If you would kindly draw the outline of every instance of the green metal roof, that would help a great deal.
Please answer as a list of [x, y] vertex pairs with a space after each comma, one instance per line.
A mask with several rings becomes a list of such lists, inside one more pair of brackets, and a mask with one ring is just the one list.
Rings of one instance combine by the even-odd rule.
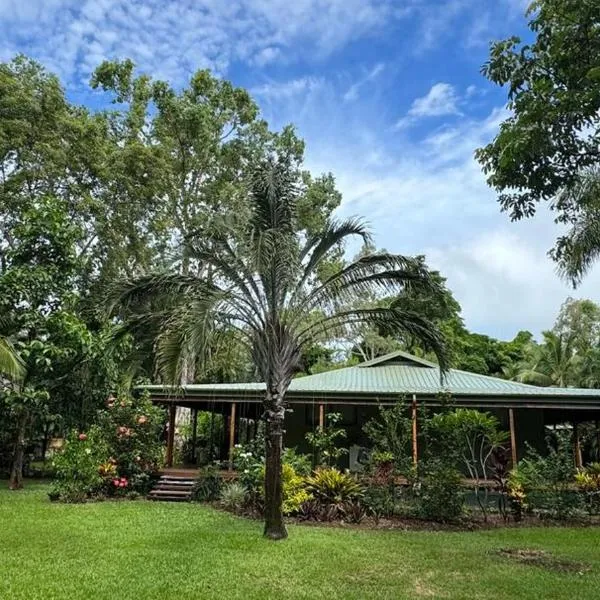
[[[497, 404], [500, 399], [511, 400], [510, 405], [548, 405], [570, 407], [600, 408], [600, 390], [539, 387], [463, 371], [451, 369], [442, 380], [438, 366], [430, 362], [403, 352], [394, 352], [383, 357], [355, 366], [297, 378], [292, 381], [287, 394], [288, 400], [296, 402], [322, 400], [328, 402], [336, 399], [341, 403], [353, 400], [362, 403], [392, 400], [404, 395], [409, 396], [416, 395], [419, 400], [435, 400], [441, 392], [446, 392], [456, 399], [472, 399], [468, 404], [479, 405]], [[249, 401], [261, 401], [265, 388], [264, 383], [231, 383], [227, 384], [194, 384], [177, 388], [166, 386], [144, 386], [155, 400], [168, 397], [204, 400], [245, 399]]]

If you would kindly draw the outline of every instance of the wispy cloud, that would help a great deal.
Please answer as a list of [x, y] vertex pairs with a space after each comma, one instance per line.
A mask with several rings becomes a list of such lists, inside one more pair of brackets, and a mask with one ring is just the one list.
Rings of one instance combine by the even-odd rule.
[[410, 125], [421, 118], [428, 117], [436, 117], [450, 115], [460, 115], [461, 113], [458, 107], [460, 99], [454, 86], [448, 83], [441, 82], [433, 85], [429, 91], [425, 96], [415, 99], [406, 115], [399, 120], [396, 124], [396, 128], [402, 128]]
[[344, 101], [350, 101], [358, 99], [360, 89], [365, 85], [373, 80], [377, 77], [384, 71], [385, 65], [382, 63], [378, 63], [365, 75], [357, 80], [357, 81], [350, 86], [343, 96]]
[[100, 61], [106, 58], [129, 57], [135, 60], [141, 68], [180, 84], [193, 70], [206, 66], [220, 73], [226, 73], [232, 63], [237, 62], [260, 67], [280, 60], [285, 52], [286, 60], [314, 58], [320, 60], [353, 41], [383, 31], [405, 15], [396, 9], [394, 0], [298, 0], [291, 4], [285, 0], [256, 1], [250, 0], [182, 0], [167, 2], [159, 0], [5, 0], [0, 0], [0, 56], [5, 57], [24, 50], [70, 81], [85, 81]]
[[298, 95], [312, 92], [321, 88], [324, 84], [324, 79], [315, 77], [304, 77], [300, 78], [276, 82], [270, 82], [251, 88], [251, 93], [258, 98], [269, 101], [285, 101]]

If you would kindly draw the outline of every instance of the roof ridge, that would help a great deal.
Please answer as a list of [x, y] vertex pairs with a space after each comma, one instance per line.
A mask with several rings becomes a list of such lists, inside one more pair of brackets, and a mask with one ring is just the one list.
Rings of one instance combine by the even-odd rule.
[[437, 364], [422, 358], [416, 356], [402, 350], [398, 350], [382, 356], [360, 363], [355, 366], [362, 368], [381, 365], [400, 356], [417, 364], [431, 368], [440, 368]]

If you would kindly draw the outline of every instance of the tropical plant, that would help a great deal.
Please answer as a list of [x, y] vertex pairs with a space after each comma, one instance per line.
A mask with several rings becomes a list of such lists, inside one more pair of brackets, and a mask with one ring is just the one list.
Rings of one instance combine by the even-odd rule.
[[508, 439], [508, 433], [499, 430], [499, 422], [493, 415], [475, 410], [458, 408], [449, 412], [439, 414], [432, 417], [429, 424], [431, 434], [448, 439], [454, 438], [460, 461], [465, 468], [472, 481], [476, 499], [486, 521], [489, 505], [489, 488], [487, 484], [492, 474], [492, 466], [494, 453], [499, 450]]
[[416, 488], [417, 492], [417, 514], [424, 519], [445, 522], [456, 521], [464, 512], [464, 492], [462, 488], [460, 473], [443, 459], [430, 458], [419, 463], [418, 483]]
[[345, 429], [336, 426], [342, 418], [341, 413], [328, 413], [326, 419], [327, 422], [325, 427], [319, 426], [315, 432], [309, 432], [304, 436], [312, 449], [314, 466], [334, 466], [342, 456], [348, 453], [348, 449], [339, 446], [340, 442], [345, 439], [347, 434]]
[[223, 484], [222, 479], [216, 467], [209, 465], [200, 470], [192, 489], [192, 498], [194, 501], [203, 502], [215, 501], [219, 498]]
[[319, 468], [312, 475], [306, 479], [307, 489], [315, 498], [324, 504], [339, 504], [345, 502], [356, 500], [362, 497], [364, 491], [362, 487], [354, 477], [348, 473], [344, 473], [335, 468]]
[[439, 285], [432, 279], [422, 257], [413, 258], [387, 253], [366, 255], [325, 277], [320, 278], [320, 269], [334, 250], [353, 235], [369, 240], [369, 231], [358, 219], [327, 222], [318, 234], [304, 236], [298, 234], [296, 206], [299, 195], [298, 177], [286, 157], [266, 159], [255, 171], [250, 185], [248, 222], [242, 236], [225, 225], [206, 236], [199, 228], [185, 240], [190, 256], [209, 271], [211, 277], [174, 273], [151, 274], [122, 284], [112, 293], [111, 308], [120, 307], [134, 329], [160, 320], [160, 333], [157, 340], [158, 368], [173, 382], [178, 381], [190, 354], [201, 358], [209, 343], [225, 329], [233, 328], [249, 351], [256, 369], [266, 386], [264, 403], [266, 427], [266, 498], [264, 535], [272, 539], [287, 537], [282, 511], [281, 455], [286, 392], [299, 362], [303, 349], [318, 341], [340, 335], [348, 325], [366, 322], [411, 334], [437, 355], [443, 372], [446, 368], [445, 348], [437, 328], [418, 313], [392, 307], [355, 309], [338, 308], [356, 295], [375, 289], [387, 294], [414, 287], [428, 288], [433, 297], [440, 293]]
[[551, 331], [543, 331], [543, 344], [531, 346], [529, 355], [526, 361], [527, 366], [523, 369], [517, 378], [520, 382], [543, 386], [550, 386], [565, 387], [572, 384], [576, 373], [577, 363], [573, 339]]
[[22, 378], [25, 372], [24, 364], [14, 347], [8, 338], [0, 336], [0, 374], [4, 374], [11, 379], [18, 380]]
[[239, 512], [244, 507], [247, 497], [246, 489], [240, 482], [232, 482], [222, 488], [220, 495], [219, 503], [226, 509], [235, 512]]
[[408, 407], [406, 401], [400, 400], [393, 407], [387, 408], [380, 405], [378, 416], [368, 421], [363, 428], [377, 454], [391, 456], [394, 468], [402, 472], [411, 466], [411, 447], [412, 423], [408, 411]]

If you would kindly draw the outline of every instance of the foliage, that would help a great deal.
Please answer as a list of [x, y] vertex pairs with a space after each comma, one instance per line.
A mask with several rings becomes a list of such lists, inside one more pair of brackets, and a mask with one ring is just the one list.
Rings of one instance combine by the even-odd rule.
[[530, 447], [525, 458], [519, 462], [517, 471], [518, 475], [517, 480], [522, 488], [528, 508], [542, 515], [548, 514], [552, 517], [558, 519], [565, 519], [573, 515], [578, 507], [579, 499], [571, 488], [575, 480], [575, 471], [572, 451], [571, 436], [569, 432], [553, 432], [547, 439], [547, 453], [543, 456], [534, 449]]
[[199, 502], [209, 502], [217, 500], [220, 496], [221, 491], [223, 484], [221, 476], [219, 474], [218, 469], [214, 466], [210, 465], [200, 469], [192, 490], [192, 500]]
[[82, 500], [94, 495], [123, 495], [132, 491], [146, 492], [152, 482], [151, 478], [162, 462], [162, 446], [160, 438], [164, 417], [163, 410], [153, 405], [148, 398], [132, 398], [124, 396], [119, 400], [110, 397], [105, 410], [98, 411], [97, 422], [86, 432], [75, 432], [71, 434], [64, 450], [54, 458], [56, 477], [53, 493], [54, 498], [68, 501], [75, 498]]
[[333, 505], [340, 506], [347, 502], [358, 500], [363, 496], [364, 490], [353, 476], [331, 467], [317, 469], [313, 474], [306, 479], [306, 485], [308, 492], [314, 496], [315, 500], [326, 506]]
[[450, 440], [455, 447], [462, 464], [466, 469], [469, 476], [474, 482], [474, 489], [477, 502], [484, 515], [484, 519], [487, 520], [489, 500], [489, 488], [486, 484], [491, 476], [494, 453], [499, 450], [508, 439], [508, 434], [499, 430], [499, 422], [493, 415], [475, 410], [459, 408], [448, 412], [441, 413], [432, 417], [429, 422], [430, 435]]
[[367, 422], [363, 428], [374, 450], [371, 460], [376, 465], [384, 462], [391, 457], [394, 467], [400, 472], [405, 472], [410, 467], [411, 455], [411, 419], [408, 413], [408, 405], [402, 399], [389, 409], [380, 405], [378, 416]]
[[445, 522], [456, 521], [464, 514], [464, 493], [459, 472], [453, 467], [448, 465], [444, 459], [431, 459], [419, 462], [419, 475], [417, 491], [417, 514], [422, 518], [430, 520]]
[[[570, 255], [577, 232], [577, 220], [587, 208], [586, 194], [570, 193], [577, 188], [579, 178], [588, 170], [596, 167], [600, 156], [598, 146], [600, 103], [599, 66], [600, 33], [597, 27], [597, 3], [577, 0], [537, 0], [531, 5], [529, 27], [534, 37], [533, 43], [514, 36], [491, 44], [489, 61], [483, 66], [483, 73], [491, 82], [507, 87], [510, 115], [501, 125], [499, 133], [491, 143], [477, 151], [477, 157], [488, 177], [488, 183], [498, 192], [501, 206], [514, 219], [534, 216], [538, 202], [546, 202], [557, 214], [557, 221], [575, 226], [572, 233], [558, 240], [553, 257], [559, 260]], [[577, 260], [577, 252], [574, 257], [579, 264], [572, 274], [581, 274], [589, 263]]]
[[579, 470], [575, 475], [575, 482], [583, 497], [586, 508], [590, 514], [600, 514], [600, 463], [596, 462], [591, 464], [584, 468]]
[[303, 503], [311, 499], [311, 494], [305, 488], [305, 482], [303, 477], [297, 473], [293, 467], [289, 464], [283, 463], [282, 468], [283, 496], [283, 510], [284, 514], [288, 515], [297, 513], [300, 509]]
[[56, 478], [50, 493], [50, 498], [67, 502], [80, 502], [100, 494], [110, 489], [110, 483], [116, 476], [116, 469], [114, 464], [110, 461], [111, 451], [103, 432], [98, 426], [93, 426], [85, 433], [74, 431], [67, 437], [62, 451], [54, 458], [53, 463]]
[[233, 512], [240, 512], [244, 507], [247, 498], [246, 489], [241, 483], [236, 482], [232, 482], [222, 487], [220, 494], [219, 502], [222, 507]]
[[314, 466], [331, 466], [336, 465], [339, 459], [348, 453], [348, 449], [338, 446], [346, 437], [347, 433], [345, 429], [341, 427], [336, 427], [337, 423], [342, 419], [341, 413], [328, 413], [326, 417], [326, 426], [323, 428], [319, 426], [315, 432], [308, 432], [305, 437], [312, 449], [313, 459]]

